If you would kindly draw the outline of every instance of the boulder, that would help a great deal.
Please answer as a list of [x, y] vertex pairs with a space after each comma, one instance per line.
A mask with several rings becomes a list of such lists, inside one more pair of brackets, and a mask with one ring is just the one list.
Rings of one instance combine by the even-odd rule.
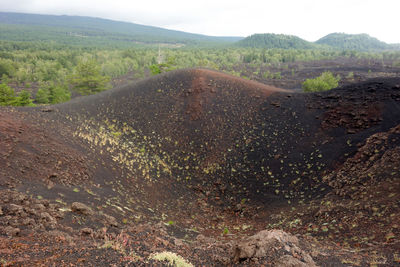
[[105, 224], [108, 226], [111, 226], [118, 227], [118, 223], [116, 219], [112, 216], [105, 214], [103, 214]]
[[71, 210], [74, 212], [85, 215], [93, 215], [94, 213], [91, 208], [84, 204], [79, 202], [73, 202], [71, 205]]
[[260, 260], [266, 258], [267, 262], [274, 264], [271, 266], [316, 266], [311, 256], [303, 250], [299, 248], [299, 241], [297, 237], [280, 230], [265, 230], [236, 243], [234, 247], [233, 260], [236, 263], [247, 260]]

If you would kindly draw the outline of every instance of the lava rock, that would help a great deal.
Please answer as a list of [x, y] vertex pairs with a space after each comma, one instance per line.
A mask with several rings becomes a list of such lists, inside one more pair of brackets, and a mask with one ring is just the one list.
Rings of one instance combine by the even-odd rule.
[[116, 219], [112, 216], [105, 214], [103, 214], [103, 215], [105, 219], [106, 220], [104, 220], [107, 225], [112, 226], [118, 227], [118, 223]]
[[297, 237], [280, 230], [264, 230], [242, 241], [239, 241], [235, 246], [233, 257], [233, 261], [236, 263], [250, 259], [255, 260], [266, 258], [268, 262], [274, 262], [274, 266], [316, 266], [316, 265], [311, 256], [303, 250], [299, 248], [299, 241]]
[[85, 215], [93, 215], [94, 213], [91, 208], [84, 204], [79, 202], [73, 202], [71, 205], [71, 210], [74, 212]]
[[20, 232], [20, 229], [19, 228], [15, 228], [11, 226], [6, 226], [8, 227], [5, 227], [3, 231], [5, 235], [6, 234], [9, 238], [10, 237], [18, 236]]
[[9, 204], [4, 208], [6, 209], [6, 213], [10, 215], [19, 215], [23, 213], [24, 211], [23, 212], [23, 207], [19, 205], [13, 204]]
[[80, 230], [80, 234], [82, 235], [86, 235], [93, 236], [94, 232], [93, 229], [86, 227], [87, 228], [83, 228]]

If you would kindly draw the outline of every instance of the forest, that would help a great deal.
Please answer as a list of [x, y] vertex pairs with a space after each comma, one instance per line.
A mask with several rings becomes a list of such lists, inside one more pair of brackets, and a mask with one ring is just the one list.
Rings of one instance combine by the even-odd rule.
[[[70, 46], [57, 43], [0, 41], [0, 74], [2, 87], [1, 92], [1, 105], [23, 105], [58, 103], [67, 101], [73, 96], [93, 94], [110, 88], [114, 85], [113, 81], [117, 80], [121, 77], [128, 77], [132, 80], [136, 80], [164, 72], [182, 68], [203, 67], [222, 71], [237, 76], [249, 79], [280, 79], [282, 74], [265, 71], [269, 67], [284, 67], [293, 62], [303, 62], [319, 60], [334, 59], [339, 57], [373, 59], [384, 62], [388, 61], [397, 66], [400, 61], [400, 53], [396, 51], [374, 52], [363, 52], [347, 50], [317, 49], [284, 49], [246, 48], [230, 46], [226, 47], [196, 47], [146, 46], [127, 48], [112, 48], [85, 46]], [[15, 101], [21, 94], [26, 98], [27, 94], [32, 101]]]

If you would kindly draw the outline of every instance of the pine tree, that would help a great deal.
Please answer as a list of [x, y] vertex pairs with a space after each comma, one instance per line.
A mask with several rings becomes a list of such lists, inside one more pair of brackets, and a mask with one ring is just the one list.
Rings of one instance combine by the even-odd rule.
[[0, 106], [8, 106], [13, 104], [16, 98], [15, 94], [14, 89], [13, 89], [5, 84], [0, 84]]
[[76, 68], [74, 74], [70, 78], [70, 82], [74, 90], [83, 95], [88, 95], [97, 93], [108, 89], [108, 83], [111, 79], [107, 76], [102, 76], [100, 72], [100, 65], [94, 60], [87, 60], [79, 62]]

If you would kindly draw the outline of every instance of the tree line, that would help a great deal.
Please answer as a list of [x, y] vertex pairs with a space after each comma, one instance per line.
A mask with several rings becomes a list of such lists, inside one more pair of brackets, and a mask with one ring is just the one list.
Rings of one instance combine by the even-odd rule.
[[[129, 75], [135, 79], [139, 79], [180, 68], [203, 67], [219, 70], [235, 75], [243, 77], [246, 69], [261, 69], [266, 66], [278, 66], [292, 62], [331, 59], [342, 57], [370, 58], [400, 62], [400, 52], [385, 52], [381, 53], [346, 51], [338, 51], [319, 49], [294, 49], [288, 50], [280, 49], [244, 48], [236, 47], [222, 48], [172, 48], [162, 47], [160, 56], [158, 48], [151, 47], [143, 48], [101, 48], [77, 46], [68, 46], [57, 44], [47, 44], [40, 42], [22, 42], [0, 41], [0, 70], [1, 94], [8, 95], [1, 100], [1, 105], [13, 105], [54, 104], [68, 101], [73, 94], [82, 95], [97, 93], [112, 87], [110, 81], [118, 77]], [[31, 102], [24, 101], [28, 95]], [[274, 77], [278, 77], [278, 74], [270, 74]]]

